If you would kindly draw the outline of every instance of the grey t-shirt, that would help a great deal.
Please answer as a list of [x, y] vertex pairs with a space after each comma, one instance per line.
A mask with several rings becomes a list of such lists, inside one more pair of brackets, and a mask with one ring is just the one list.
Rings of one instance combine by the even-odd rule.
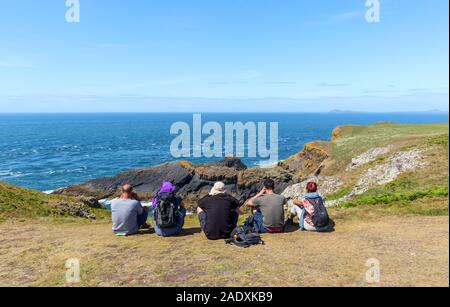
[[285, 225], [284, 206], [286, 200], [284, 196], [275, 194], [269, 194], [271, 195], [266, 195], [256, 199], [257, 200], [253, 201], [254, 206], [260, 210], [264, 217], [264, 227], [281, 227]]
[[128, 235], [134, 234], [138, 232], [138, 226], [137, 219], [138, 215], [143, 214], [143, 209], [139, 201], [128, 199], [123, 199], [117, 198], [112, 201], [111, 205], [113, 228], [114, 233], [124, 233]]

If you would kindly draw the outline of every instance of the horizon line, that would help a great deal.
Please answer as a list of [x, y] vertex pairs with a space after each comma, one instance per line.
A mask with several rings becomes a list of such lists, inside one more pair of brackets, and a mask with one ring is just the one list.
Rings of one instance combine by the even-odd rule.
[[431, 114], [442, 115], [449, 114], [449, 110], [432, 110], [410, 111], [368, 111], [346, 110], [342, 111], [338, 110], [331, 110], [329, 111], [303, 112], [296, 111], [292, 112], [269, 111], [265, 112], [243, 111], [236, 112], [232, 111], [204, 111], [184, 112], [162, 111], [141, 111], [143, 112], [135, 111], [105, 111], [107, 112], [99, 111], [76, 111], [58, 112], [60, 111], [52, 112], [0, 112], [0, 115], [13, 115], [17, 114], [30, 115], [49, 114], [47, 115], [58, 114], [356, 114], [354, 115], [361, 114]]

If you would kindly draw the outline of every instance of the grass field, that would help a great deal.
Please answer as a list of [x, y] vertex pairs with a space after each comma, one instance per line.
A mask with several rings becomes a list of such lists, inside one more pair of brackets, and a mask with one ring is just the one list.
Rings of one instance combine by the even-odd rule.
[[[67, 286], [65, 262], [70, 258], [80, 259], [81, 281], [77, 286], [378, 286], [448, 286], [449, 242], [448, 217], [425, 217], [419, 216], [379, 218], [375, 217], [360, 219], [343, 219], [338, 216], [336, 233], [322, 234], [300, 232], [294, 227], [288, 233], [277, 235], [264, 235], [266, 245], [243, 249], [227, 245], [222, 241], [207, 241], [199, 231], [198, 224], [193, 220], [189, 220], [183, 236], [171, 238], [160, 238], [150, 232], [127, 238], [118, 238], [112, 235], [109, 221], [99, 221], [92, 224], [27, 222], [7, 222], [0, 225], [0, 232], [9, 234], [0, 238], [0, 286]], [[379, 284], [366, 283], [366, 261], [373, 258], [380, 260], [381, 279]]]

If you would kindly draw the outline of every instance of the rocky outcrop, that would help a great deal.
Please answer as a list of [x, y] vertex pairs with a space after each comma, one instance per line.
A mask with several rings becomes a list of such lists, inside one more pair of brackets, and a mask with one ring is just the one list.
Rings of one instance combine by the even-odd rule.
[[231, 168], [239, 171], [248, 169], [247, 168], [247, 167], [241, 160], [241, 159], [234, 157], [228, 157], [218, 162], [209, 164], [209, 165], [221, 167]]
[[357, 157], [353, 158], [351, 164], [347, 167], [347, 171], [350, 171], [364, 165], [376, 160], [378, 158], [388, 153], [393, 149], [393, 145], [389, 145], [389, 146], [377, 148], [374, 148], [364, 153]]
[[92, 197], [90, 197], [80, 196], [76, 198], [77, 202], [78, 202], [90, 208], [98, 208], [96, 209], [102, 208], [101, 204], [99, 202], [96, 198]]
[[315, 176], [307, 179], [297, 184], [291, 186], [284, 190], [282, 194], [284, 196], [288, 199], [298, 199], [306, 193], [306, 186], [308, 182], [316, 182], [320, 188], [320, 193], [325, 196], [332, 194], [336, 192], [341, 188], [344, 183], [341, 177], [337, 176]]
[[53, 209], [61, 215], [68, 215], [76, 217], [84, 218], [89, 219], [96, 219], [96, 215], [91, 213], [90, 210], [91, 207], [85, 203], [81, 202], [59, 201], [55, 202], [49, 202], [49, 206], [54, 208]]
[[138, 195], [144, 199], [150, 198], [150, 194], [158, 189], [164, 180], [172, 181], [178, 189], [180, 189], [191, 182], [195, 175], [195, 172], [191, 164], [182, 161], [163, 164], [151, 168], [134, 170], [129, 171], [118, 174], [117, 176], [97, 179], [82, 184], [71, 186], [67, 188], [55, 191], [54, 194], [60, 194], [72, 196], [78, 196], [93, 197], [97, 199], [104, 199], [118, 194], [121, 186], [128, 183], [134, 186]]
[[359, 180], [353, 190], [352, 195], [359, 195], [367, 191], [374, 186], [381, 185], [392, 182], [401, 174], [427, 165], [427, 163], [423, 160], [422, 151], [418, 149], [408, 151], [398, 152], [391, 156], [388, 161], [369, 169]]
[[337, 176], [314, 176], [308, 178], [300, 183], [290, 186], [283, 191], [282, 195], [287, 199], [290, 207], [292, 204], [291, 200], [301, 199], [306, 193], [306, 186], [308, 182], [316, 182], [320, 188], [320, 193], [325, 196], [332, 194], [336, 192], [343, 186], [344, 182], [341, 177]]
[[394, 154], [385, 162], [368, 169], [359, 179], [350, 194], [328, 203], [328, 205], [334, 206], [340, 204], [366, 192], [373, 187], [386, 184], [392, 182], [402, 174], [420, 168], [425, 167], [429, 164], [423, 159], [423, 151], [418, 149], [414, 149], [408, 151], [398, 152]]
[[261, 183], [265, 178], [272, 178], [278, 183], [277, 191], [281, 192], [289, 185], [294, 183], [291, 173], [278, 166], [267, 168], [253, 168], [249, 169], [237, 158], [228, 158], [216, 163], [201, 165], [194, 165], [185, 161], [167, 163], [146, 169], [134, 170], [122, 173], [112, 177], [98, 179], [56, 191], [53, 193], [74, 196], [82, 196], [97, 199], [110, 198], [119, 194], [120, 187], [126, 183], [132, 184], [140, 198], [146, 200], [150, 199], [159, 189], [163, 181], [172, 181], [176, 187], [179, 194], [188, 205], [192, 205], [209, 192], [216, 181], [224, 181], [229, 192], [243, 202], [262, 188]]
[[335, 141], [340, 138], [343, 134], [343, 127], [339, 127], [335, 128], [332, 132], [332, 141]]
[[332, 144], [327, 142], [313, 142], [305, 145], [304, 149], [297, 154], [284, 161], [280, 162], [279, 165], [282, 168], [291, 173], [299, 180], [303, 180], [308, 176], [312, 174], [318, 175], [321, 171], [320, 167], [325, 160], [329, 158], [332, 150]]

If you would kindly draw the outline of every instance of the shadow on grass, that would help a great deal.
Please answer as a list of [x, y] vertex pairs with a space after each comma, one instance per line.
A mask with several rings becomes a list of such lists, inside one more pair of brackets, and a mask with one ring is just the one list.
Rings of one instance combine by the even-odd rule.
[[143, 229], [139, 230], [139, 232], [133, 236], [137, 236], [148, 235], [155, 234], [155, 230], [152, 228], [148, 228], [150, 229]]
[[[299, 231], [301, 231], [298, 223], [287, 223], [285, 227], [285, 229], [284, 233], [291, 233]], [[335, 232], [335, 227], [336, 225], [334, 221], [332, 220], [331, 219], [330, 224], [329, 230], [320, 232], [322, 233], [330, 233]]]
[[183, 230], [178, 236], [178, 237], [183, 236], [192, 236], [192, 235], [201, 233], [201, 231], [202, 231], [200, 227], [193, 227], [195, 228], [191, 228], [183, 229]]
[[[181, 233], [177, 235], [171, 236], [174, 237], [181, 237], [190, 236], [201, 233], [201, 228], [197, 227], [193, 227], [195, 228], [189, 228], [183, 229]], [[138, 236], [151, 235], [156, 234], [156, 233], [153, 227], [149, 229], [142, 229], [136, 234], [132, 236]]]
[[300, 231], [299, 224], [297, 223], [287, 223], [285, 227], [284, 233], [292, 233], [298, 231]]

